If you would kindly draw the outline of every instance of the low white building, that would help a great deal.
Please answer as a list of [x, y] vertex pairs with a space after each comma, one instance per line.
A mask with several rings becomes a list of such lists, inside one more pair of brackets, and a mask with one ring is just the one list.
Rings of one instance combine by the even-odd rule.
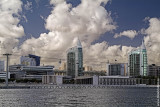
[[[73, 80], [74, 78], [74, 84], [81, 84], [96, 85], [136, 85], [136, 78], [129, 78], [129, 76], [78, 76], [80, 77], [72, 78]], [[62, 85], [65, 80], [66, 77], [62, 76], [50, 75], [43, 75], [42, 78], [42, 83], [45, 84], [49, 84]], [[71, 84], [73, 84], [72, 82]]]
[[20, 65], [11, 65], [9, 66], [9, 70], [11, 74], [12, 78], [19, 79], [37, 79], [41, 80], [42, 79], [42, 75], [53, 75], [53, 70], [54, 66], [26, 66], [22, 65], [18, 64]]
[[99, 85], [136, 85], [136, 78], [129, 78], [129, 76], [99, 76]]
[[[0, 79], [6, 79], [6, 72], [0, 72]], [[10, 79], [10, 72], [8, 72], [8, 79]]]
[[42, 83], [45, 84], [51, 84], [62, 85], [63, 83], [63, 76], [57, 75], [43, 75], [42, 78]]

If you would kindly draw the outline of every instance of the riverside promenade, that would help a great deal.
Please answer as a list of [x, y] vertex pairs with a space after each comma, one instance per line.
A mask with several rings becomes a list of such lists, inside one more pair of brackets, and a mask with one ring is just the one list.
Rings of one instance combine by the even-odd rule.
[[139, 85], [93, 85], [77, 84], [67, 84], [59, 85], [47, 84], [33, 83], [27, 84], [29, 83], [24, 84], [26, 83], [16, 83], [14, 84], [9, 84], [7, 88], [7, 86], [4, 85], [6, 84], [0, 84], [0, 89], [53, 89], [57, 88], [61, 89], [66, 88], [76, 88], [74, 89], [83, 88], [155, 88], [158, 86], [156, 85], [143, 85], [145, 84]]

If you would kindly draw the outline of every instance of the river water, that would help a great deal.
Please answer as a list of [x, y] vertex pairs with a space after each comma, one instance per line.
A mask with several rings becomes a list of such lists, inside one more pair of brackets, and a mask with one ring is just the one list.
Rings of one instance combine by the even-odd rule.
[[155, 88], [86, 88], [74, 89], [76, 88], [68, 89], [60, 89], [56, 88], [58, 89], [0, 89], [0, 107], [156, 107], [157, 105], [157, 89]]

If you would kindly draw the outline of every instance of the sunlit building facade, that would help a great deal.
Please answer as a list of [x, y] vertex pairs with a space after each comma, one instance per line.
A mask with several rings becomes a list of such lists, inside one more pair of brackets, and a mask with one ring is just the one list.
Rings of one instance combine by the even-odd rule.
[[84, 71], [92, 71], [92, 69], [93, 71], [92, 66], [85, 66], [84, 69]]
[[142, 40], [142, 44], [140, 48], [135, 50], [132, 50], [129, 54], [129, 75], [134, 77], [137, 76], [146, 76], [148, 75], [147, 70], [148, 63], [147, 62], [147, 53], [146, 48], [143, 41]]
[[63, 70], [66, 71], [66, 62], [61, 63], [61, 66], [59, 68], [59, 70]]
[[78, 76], [82, 76], [83, 74], [83, 55], [82, 46], [80, 41], [78, 38], [77, 46], [74, 47], [69, 49], [67, 52], [67, 76], [76, 77]]
[[111, 64], [107, 64], [107, 76], [118, 76], [116, 75], [123, 76], [128, 76], [128, 64], [126, 63], [109, 63]]

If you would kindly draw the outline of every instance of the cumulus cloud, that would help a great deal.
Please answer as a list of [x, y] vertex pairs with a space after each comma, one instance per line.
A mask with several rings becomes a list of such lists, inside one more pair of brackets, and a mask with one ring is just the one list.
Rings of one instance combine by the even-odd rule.
[[137, 35], [139, 34], [134, 30], [128, 30], [126, 31], [121, 32], [118, 34], [117, 32], [114, 36], [114, 38], [116, 38], [120, 37], [125, 36], [131, 39], [135, 38], [136, 34]]
[[1, 43], [0, 41], [1, 47], [2, 51], [1, 49], [1, 54], [4, 54], [4, 52], [8, 53], [12, 53], [13, 48], [15, 48], [18, 44], [19, 41], [17, 39], [9, 38], [1, 38], [0, 36]]
[[[115, 45], [109, 46], [107, 42], [100, 42], [102, 43], [97, 43], [93, 45], [89, 45], [91, 46], [85, 48], [83, 54], [84, 52], [84, 63], [88, 65], [90, 65], [94, 67], [95, 68], [97, 68], [97, 70], [102, 70], [100, 69], [106, 70], [106, 63], [110, 62], [111, 63], [115, 63], [115, 61], [116, 59], [118, 63], [127, 63], [128, 59], [128, 53], [133, 49], [135, 48], [130, 46], [129, 47], [127, 46]], [[95, 66], [97, 65], [98, 63], [98, 66]], [[92, 65], [96, 65], [94, 66]], [[83, 45], [84, 47], [84, 44]]]
[[64, 0], [50, 0], [50, 4], [56, 5], [62, 3], [66, 1]]
[[[79, 37], [82, 43], [83, 48], [84, 60], [84, 64], [91, 65], [95, 68], [99, 68], [93, 64], [98, 64], [100, 65], [104, 62], [114, 62], [116, 58], [117, 62], [128, 62], [128, 52], [129, 52], [136, 47], [116, 45], [110, 46], [106, 41], [99, 43], [91, 44], [96, 40], [103, 34], [107, 32], [111, 32], [117, 28], [113, 21], [111, 17], [111, 12], [109, 12], [103, 7], [107, 4], [108, 0], [82, 0], [80, 4], [76, 7], [72, 7], [72, 5], [68, 3], [64, 0], [51, 0], [50, 3], [53, 7], [51, 14], [45, 19], [45, 28], [50, 32], [40, 34], [39, 38], [35, 38], [33, 37], [25, 41], [20, 47], [20, 49], [16, 48], [18, 42], [18, 38], [24, 35], [24, 31], [23, 27], [19, 23], [20, 19], [19, 18], [19, 12], [23, 10], [21, 9], [22, 2], [19, 0], [0, 0], [0, 39], [1, 49], [4, 48], [0, 52], [8, 51], [9, 52], [14, 52], [20, 55], [35, 54], [41, 56], [41, 64], [50, 65], [52, 64], [58, 67], [58, 59], [62, 59], [62, 61], [66, 60], [66, 50], [76, 45], [77, 37]], [[142, 29], [141, 32], [146, 35], [144, 39], [147, 48], [148, 56], [149, 63], [154, 63], [158, 64], [160, 59], [160, 49], [158, 48], [160, 44], [160, 19], [156, 18], [146, 18], [149, 22], [149, 27], [146, 29]], [[139, 33], [134, 30], [128, 30], [118, 33], [120, 34], [115, 34], [115, 38], [123, 36], [126, 36], [132, 39]], [[14, 60], [16, 63], [17, 61], [15, 58]], [[105, 67], [102, 69], [106, 69], [106, 65]], [[107, 63], [103, 63], [104, 65]]]
[[[63, 2], [55, 6], [52, 12], [48, 17], [46, 21], [46, 25], [45, 26], [48, 30], [52, 31], [56, 31], [64, 33], [71, 33], [71, 36], [75, 36], [79, 35], [82, 40], [86, 40], [89, 44], [99, 37], [102, 34], [108, 31], [110, 31], [116, 28], [116, 27], [113, 23], [111, 16], [110, 18], [110, 13], [105, 10], [105, 8], [100, 4], [105, 1], [103, 0], [94, 0], [96, 1], [88, 0], [82, 0], [81, 4], [74, 8], [72, 8], [72, 5], [65, 2]], [[105, 0], [107, 1], [109, 0]]]
[[[24, 53], [34, 53], [38, 55], [42, 56], [42, 64], [43, 63], [50, 64], [54, 61], [43, 57], [53, 57], [59, 58], [66, 59], [66, 50], [76, 45], [76, 41], [78, 36], [82, 42], [84, 53], [84, 57], [88, 56], [87, 51], [88, 50], [92, 50], [92, 53], [98, 54], [98, 52], [100, 52], [108, 47], [107, 45], [108, 44], [103, 42], [98, 44], [92, 45], [90, 44], [97, 39], [103, 34], [106, 32], [110, 32], [115, 29], [116, 29], [116, 26], [113, 21], [111, 17], [111, 13], [106, 10], [102, 4], [106, 4], [109, 0], [82, 0], [80, 4], [76, 7], [72, 7], [72, 5], [63, 0], [52, 0], [50, 1], [51, 5], [54, 5], [50, 15], [46, 18], [45, 28], [50, 31], [48, 32], [50, 33], [42, 33], [39, 38], [32, 38], [25, 41], [21, 47]], [[97, 52], [97, 48], [102, 49], [98, 51]], [[89, 56], [94, 59], [92, 55]], [[96, 48], [93, 50], [94, 46]], [[105, 56], [105, 54], [101, 56]], [[100, 47], [102, 46], [103, 48]], [[58, 63], [57, 59], [56, 60]]]
[[22, 11], [21, 4], [22, 6], [22, 2], [19, 0], [1, 0], [0, 3], [0, 41], [1, 49], [1, 53], [9, 52], [13, 51], [12, 50], [18, 42], [18, 38], [19, 38], [24, 35], [24, 31], [23, 27], [19, 24], [20, 19], [19, 18], [19, 12]]
[[[8, 9], [6, 8], [7, 2], [5, 8], [0, 10], [2, 15], [0, 18], [0, 20], [5, 20], [8, 24], [8, 26], [3, 25], [3, 23], [0, 23], [0, 27], [4, 27], [7, 29], [9, 29], [6, 34], [2, 36], [4, 32], [0, 31], [1, 48], [2, 47], [4, 48], [9, 46], [11, 50], [19, 55], [35, 54], [41, 56], [42, 64], [49, 65], [54, 64], [58, 69], [58, 59], [62, 59], [62, 61], [66, 61], [66, 51], [71, 47], [75, 46], [77, 41], [77, 37], [79, 37], [82, 43], [83, 48], [84, 60], [84, 64], [92, 65], [94, 68], [98, 68], [97, 66], [93, 66], [95, 64], [101, 64], [104, 62], [114, 62], [116, 58], [117, 62], [127, 62], [128, 52], [131, 51], [134, 47], [125, 46], [117, 45], [109, 46], [106, 41], [99, 43], [91, 44], [96, 40], [103, 34], [107, 32], [111, 32], [117, 28], [113, 21], [111, 17], [111, 12], [109, 12], [103, 7], [107, 4], [108, 0], [82, 0], [80, 4], [76, 7], [72, 7], [72, 5], [68, 3], [64, 0], [51, 0], [50, 3], [53, 7], [51, 14], [45, 19], [45, 28], [50, 32], [40, 34], [39, 38], [35, 38], [33, 37], [25, 41], [20, 47], [20, 49], [14, 47], [19, 43], [17, 39], [24, 35], [23, 27], [19, 24], [19, 20], [18, 16], [21, 9], [22, 2], [19, 0], [13, 0], [11, 5], [9, 5]], [[150, 28], [142, 30], [147, 34], [145, 40], [145, 44], [148, 43], [147, 39], [148, 37], [152, 38], [154, 26], [159, 27], [153, 23], [159, 22], [159, 18], [157, 22], [150, 20]], [[137, 35], [137, 32], [133, 30], [129, 30], [120, 33], [119, 35], [126, 35], [132, 39]], [[8, 13], [11, 18], [12, 19], [6, 20], [4, 15], [4, 18], [2, 12]], [[20, 4], [15, 6], [11, 9], [9, 8], [16, 2]], [[10, 26], [16, 26], [17, 30], [10, 29], [9, 25]], [[157, 49], [157, 45], [151, 44], [153, 49]], [[12, 38], [12, 44], [10, 42]], [[102, 69], [106, 69], [106, 65], [105, 67]], [[9, 33], [11, 35], [6, 35]], [[14, 59], [16, 63], [16, 61], [18, 60]], [[103, 63], [105, 65], [107, 63]], [[4, 1], [3, 4], [4, 6]]]
[[158, 18], [152, 18], [148, 19], [149, 23], [149, 27], [147, 29], [143, 29], [144, 33], [145, 34], [146, 34], [145, 38], [144, 38], [148, 53], [148, 57], [149, 63], [150, 64], [154, 63], [160, 65], [160, 47], [159, 49], [160, 43], [160, 19]]

